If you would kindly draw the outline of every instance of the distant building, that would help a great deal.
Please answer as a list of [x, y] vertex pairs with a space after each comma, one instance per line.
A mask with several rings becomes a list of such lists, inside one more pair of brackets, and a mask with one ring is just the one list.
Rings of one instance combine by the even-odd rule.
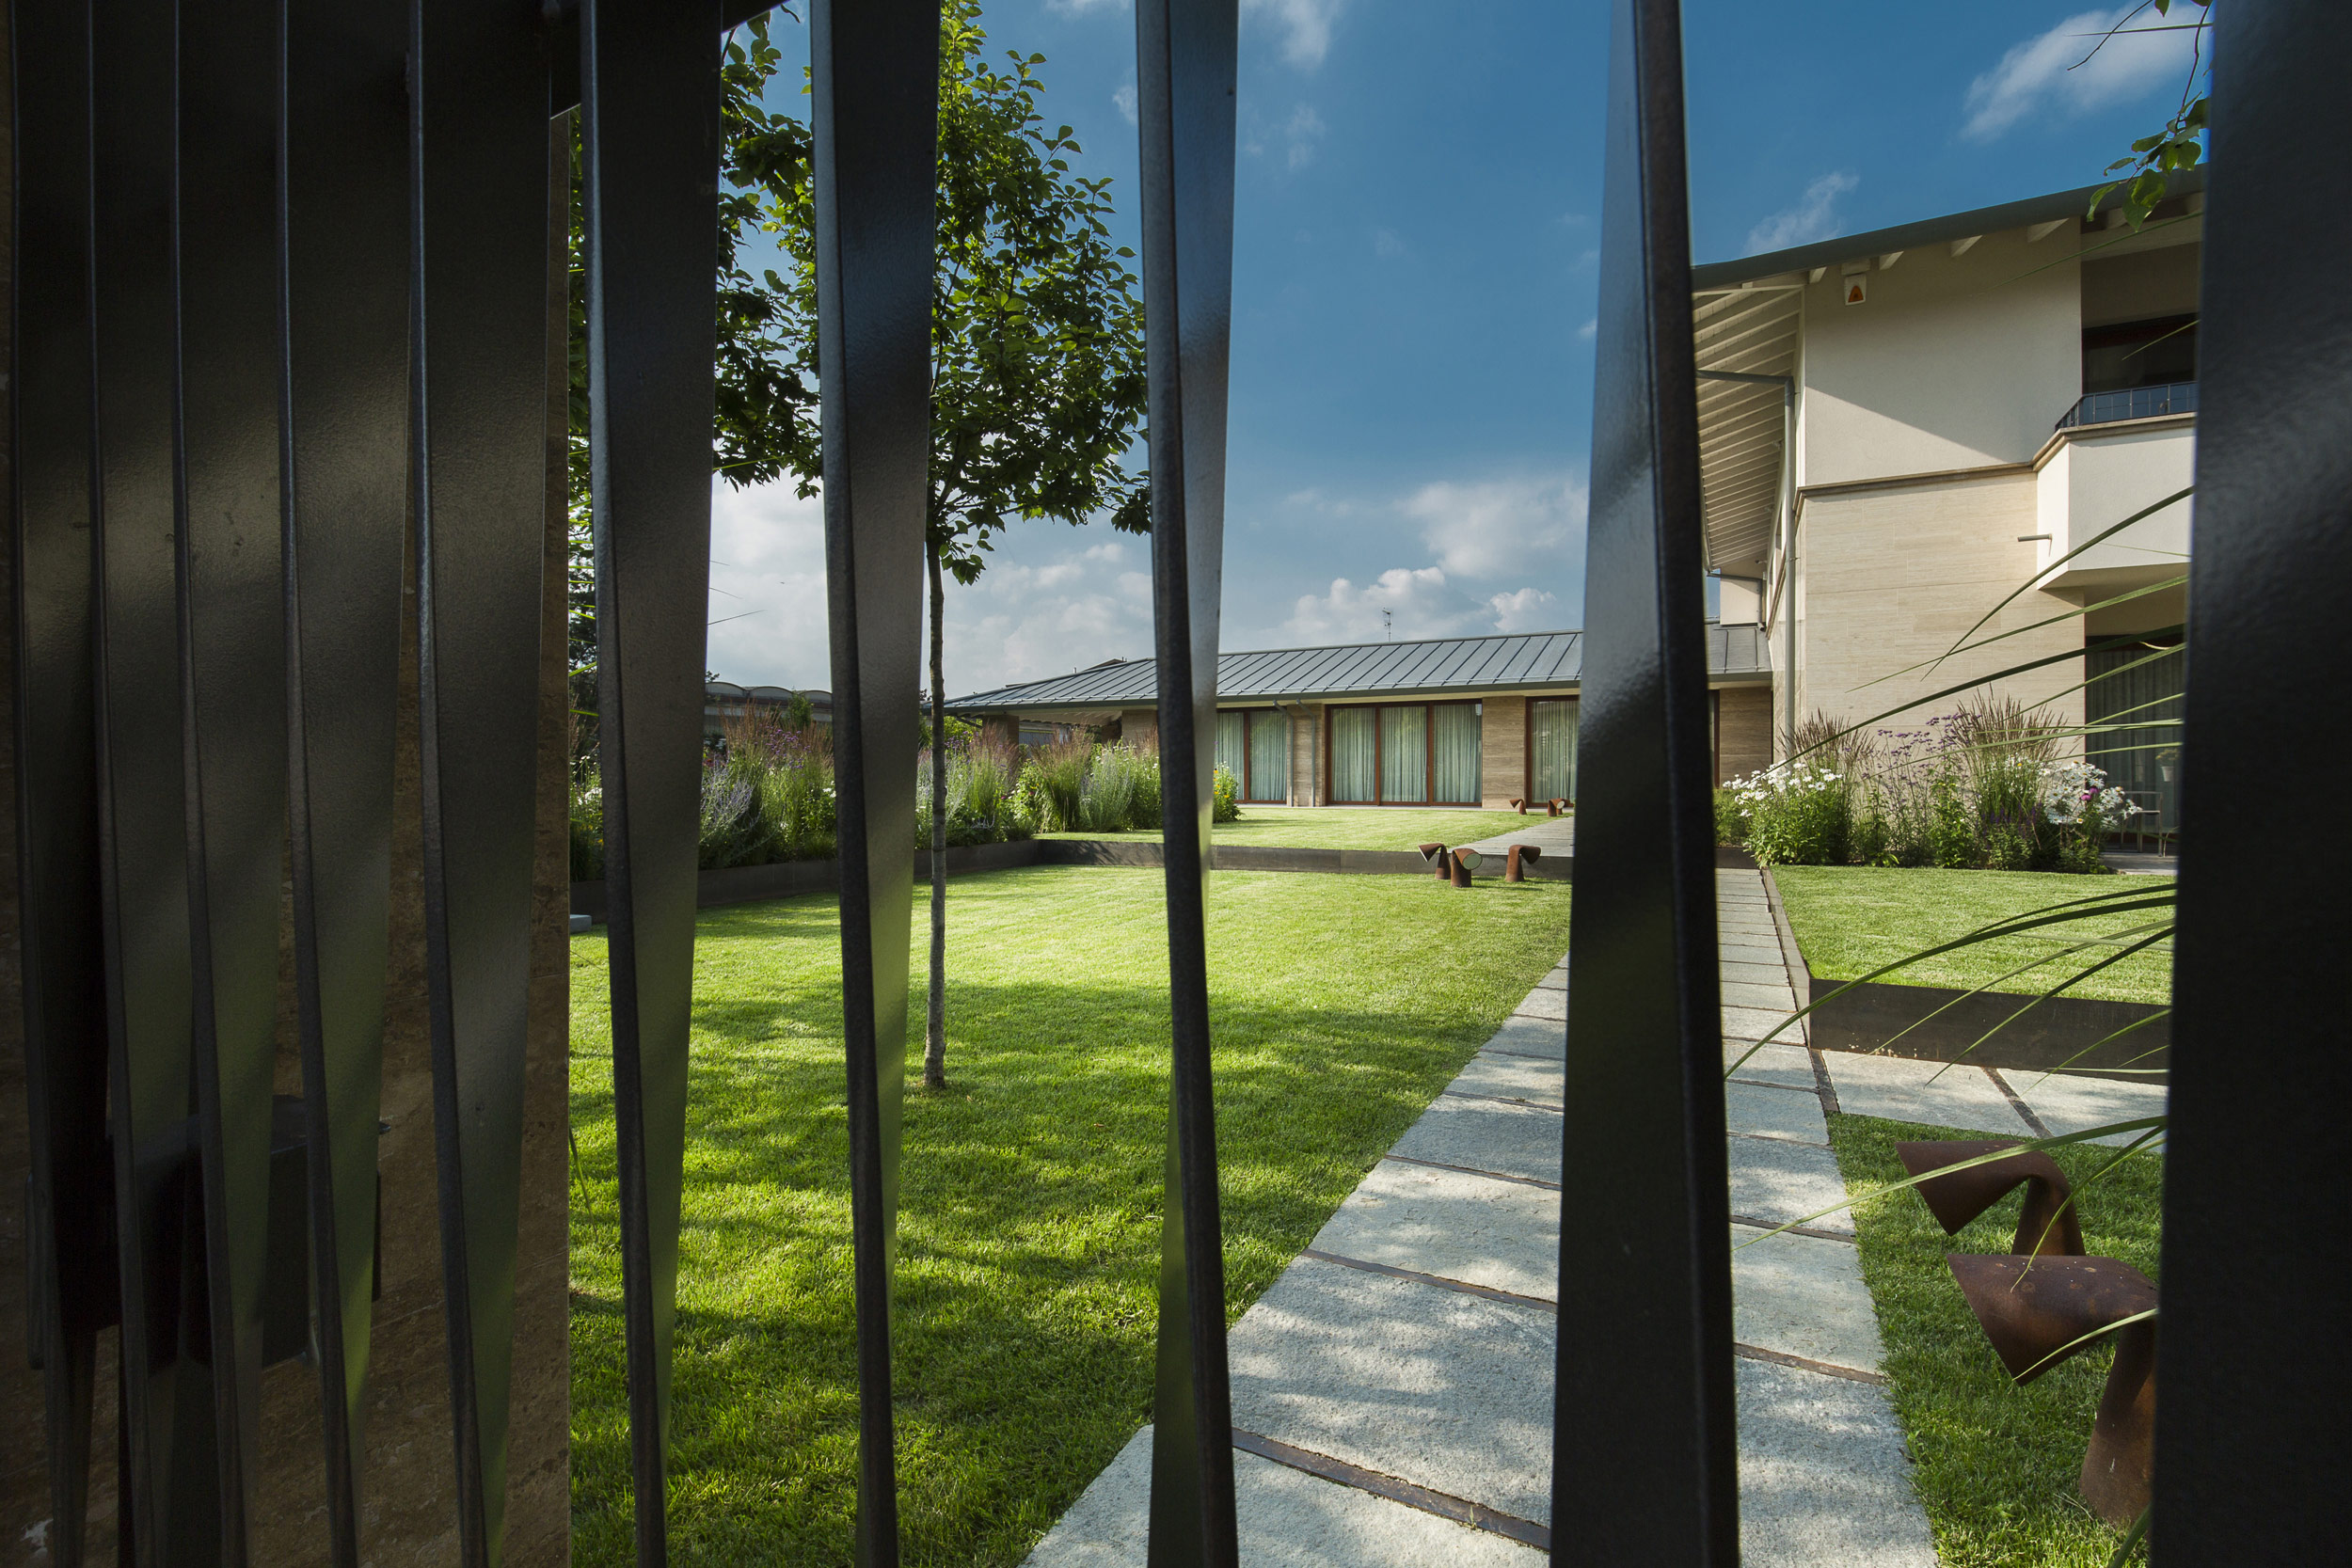
[[789, 689], [769, 685], [745, 687], [723, 681], [710, 681], [706, 684], [705, 729], [707, 739], [722, 737], [728, 722], [760, 711], [780, 719], [797, 694], [809, 699], [814, 722], [830, 727], [833, 718], [833, 700], [830, 691], [813, 689], [797, 693]]
[[[1218, 662], [1217, 760], [1238, 779], [1245, 800], [1299, 805], [1505, 805], [1510, 799], [1575, 798], [1582, 634], [1566, 631], [1222, 654]], [[1156, 739], [1155, 662], [1134, 659], [955, 699], [949, 712], [981, 721], [985, 733], [1006, 742], [1041, 725], [1087, 726], [1130, 739]], [[1771, 762], [1771, 688], [1756, 626], [1707, 626], [1710, 724], [1718, 780], [1754, 771]]]

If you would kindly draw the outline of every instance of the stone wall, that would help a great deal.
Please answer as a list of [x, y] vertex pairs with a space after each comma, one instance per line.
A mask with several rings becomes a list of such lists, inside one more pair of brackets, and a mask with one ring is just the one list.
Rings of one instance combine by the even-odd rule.
[[1527, 751], [1528, 698], [1515, 695], [1484, 698], [1481, 726], [1481, 803], [1488, 809], [1508, 809], [1510, 800], [1525, 796], [1529, 786]]
[[1716, 694], [1718, 704], [1715, 783], [1719, 784], [1730, 779], [1743, 777], [1770, 767], [1773, 759], [1773, 712], [1772, 689], [1766, 685], [1722, 688]]

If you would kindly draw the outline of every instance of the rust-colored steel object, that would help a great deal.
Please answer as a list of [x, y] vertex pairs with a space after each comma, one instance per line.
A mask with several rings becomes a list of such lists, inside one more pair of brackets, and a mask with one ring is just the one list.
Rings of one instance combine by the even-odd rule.
[[[2118, 1260], [2106, 1258], [1953, 1254], [1947, 1259], [1964, 1295], [2014, 1382], [2022, 1386], [2087, 1348], [2081, 1338], [2156, 1307], [2157, 1289], [2143, 1274]], [[2115, 1355], [2097, 1413], [2078, 1483], [2085, 1501], [2112, 1526], [2129, 1527], [2150, 1501], [2155, 1397], [2155, 1319], [2147, 1317], [2103, 1338], [2114, 1340]]]
[[1509, 883], [1524, 881], [1523, 868], [1540, 861], [1542, 854], [1541, 847], [1534, 845], [1513, 844], [1507, 849], [1504, 880]]
[[1526, 816], [1528, 800], [1523, 798], [1511, 798], [1507, 803], [1519, 815]]
[[1424, 861], [1432, 866], [1434, 878], [1440, 882], [1448, 881], [1450, 875], [1450, 862], [1445, 845], [1441, 843], [1424, 843], [1417, 847]]
[[1461, 847], [1454, 850], [1448, 860], [1451, 865], [1451, 882], [1454, 888], [1470, 888], [1472, 884], [1471, 873], [1483, 863], [1484, 856], [1475, 849]]
[[1548, 816], [1551, 817], [1558, 817], [1573, 807], [1573, 800], [1564, 798], [1554, 798], [1545, 802]]
[[[1946, 1233], [1954, 1234], [2022, 1183], [2026, 1191], [2011, 1252], [2068, 1257], [2082, 1257], [2085, 1247], [2068, 1178], [2044, 1152], [2028, 1151], [1921, 1180], [1916, 1188]], [[2015, 1147], [2017, 1139], [1912, 1141], [1896, 1145], [1898, 1156], [1910, 1175], [1920, 1177], [1952, 1164]]]

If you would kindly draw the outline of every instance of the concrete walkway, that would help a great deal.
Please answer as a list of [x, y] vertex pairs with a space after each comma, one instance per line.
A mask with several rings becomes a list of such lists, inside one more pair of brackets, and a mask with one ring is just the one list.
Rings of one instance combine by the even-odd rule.
[[1546, 857], [1573, 857], [1575, 819], [1573, 813], [1552, 819], [1536, 810], [1526, 816], [1522, 824], [1506, 832], [1475, 841], [1460, 847], [1473, 848], [1486, 855], [1502, 857], [1511, 844], [1530, 844], [1540, 847]]
[[[1566, 968], [1548, 974], [1230, 1335], [1237, 1491], [1245, 1563], [1414, 1568], [1438, 1563], [1540, 1568], [1548, 1543], [1552, 1380], [1555, 1350]], [[1748, 1563], [1931, 1568], [1935, 1557], [1880, 1369], [1882, 1344], [1843, 1212], [1760, 1242], [1767, 1231], [1844, 1199], [1824, 1116], [1831, 1108], [2017, 1134], [2139, 1113], [2163, 1091], [2097, 1079], [2017, 1083], [2017, 1075], [1812, 1052], [1797, 1038], [1762, 1047], [1726, 1084], [1731, 1198], [1733, 1256], [1742, 1560]], [[1718, 871], [1725, 1063], [1792, 1010], [1794, 944], [1757, 872]], [[1102, 1568], [1144, 1563], [1152, 1429], [1144, 1427], [1032, 1553], [1033, 1568]]]

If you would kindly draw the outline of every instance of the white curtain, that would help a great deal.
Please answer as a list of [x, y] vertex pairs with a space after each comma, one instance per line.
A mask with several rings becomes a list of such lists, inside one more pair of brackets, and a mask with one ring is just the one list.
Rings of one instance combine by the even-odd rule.
[[1481, 799], [1481, 731], [1480, 704], [1449, 704], [1435, 706], [1436, 801], [1458, 803], [1477, 803]]
[[1341, 802], [1370, 802], [1375, 799], [1375, 710], [1367, 706], [1348, 706], [1330, 709], [1330, 772], [1332, 800]]
[[1387, 706], [1380, 710], [1381, 801], [1385, 802], [1427, 801], [1427, 708], [1422, 705]]
[[1575, 799], [1578, 721], [1578, 703], [1571, 700], [1537, 700], [1531, 704], [1531, 736], [1533, 793], [1536, 800]]
[[1238, 788], [1244, 777], [1245, 737], [1246, 714], [1238, 710], [1220, 710], [1216, 720], [1215, 756], [1216, 766], [1231, 773]]
[[1253, 710], [1248, 714], [1248, 734], [1249, 770], [1248, 777], [1248, 799], [1256, 801], [1280, 803], [1288, 799], [1289, 782], [1290, 721], [1288, 716], [1277, 710]]

